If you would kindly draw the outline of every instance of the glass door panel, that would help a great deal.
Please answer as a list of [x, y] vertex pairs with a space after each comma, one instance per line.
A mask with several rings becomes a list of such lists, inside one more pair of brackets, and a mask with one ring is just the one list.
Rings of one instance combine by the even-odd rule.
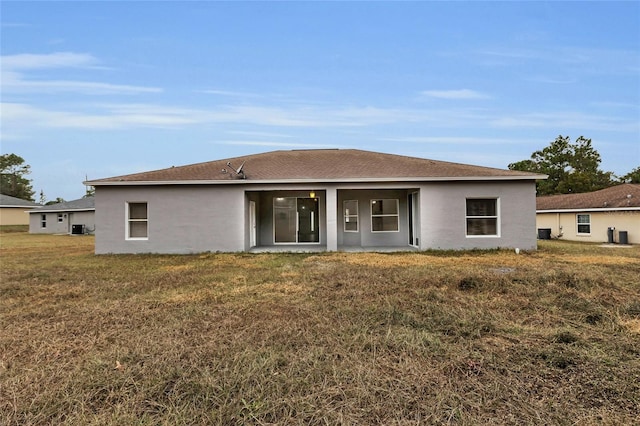
[[296, 199], [294, 198], [274, 198], [274, 223], [275, 243], [295, 243], [296, 241], [297, 222]]
[[319, 226], [318, 199], [314, 198], [274, 198], [274, 239], [275, 243], [315, 243], [319, 242]]
[[297, 201], [298, 225], [298, 243], [310, 243], [319, 242], [318, 221], [318, 200], [313, 198], [299, 198]]

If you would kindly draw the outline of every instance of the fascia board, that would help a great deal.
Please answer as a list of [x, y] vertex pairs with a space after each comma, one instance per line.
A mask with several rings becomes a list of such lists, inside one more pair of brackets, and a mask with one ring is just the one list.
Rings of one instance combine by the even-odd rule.
[[622, 207], [610, 208], [604, 207], [602, 208], [583, 208], [561, 209], [537, 210], [536, 209], [536, 213], [568, 213], [591, 212], [600, 212], [623, 211], [640, 211], [640, 207]]
[[50, 210], [42, 209], [26, 211], [29, 213], [57, 213], [72, 212], [76, 212], [95, 211], [95, 208], [85, 208], [81, 209], [54, 209]]
[[155, 181], [90, 181], [82, 182], [86, 185], [95, 186], [155, 186], [178, 185], [226, 185], [259, 184], [294, 184], [307, 183], [311, 184], [328, 183], [374, 183], [378, 182], [382, 183], [389, 182], [445, 182], [464, 181], [468, 182], [473, 181], [521, 181], [525, 180], [532, 181], [546, 179], [547, 175], [532, 175], [528, 176], [480, 176], [458, 177], [428, 177], [390, 178], [380, 178], [364, 179], [360, 178], [348, 179], [275, 179], [255, 180], [249, 179], [227, 180], [187, 180]]

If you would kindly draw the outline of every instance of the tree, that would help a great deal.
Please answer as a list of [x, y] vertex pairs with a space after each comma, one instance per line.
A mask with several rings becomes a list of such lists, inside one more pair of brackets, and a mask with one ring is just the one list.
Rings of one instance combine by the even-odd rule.
[[34, 192], [31, 185], [31, 180], [24, 177], [30, 173], [30, 166], [26, 164], [23, 158], [15, 154], [4, 154], [0, 156], [0, 193], [29, 201], [33, 201]]
[[544, 195], [588, 192], [606, 188], [612, 184], [613, 173], [601, 171], [599, 167], [601, 160], [600, 154], [592, 147], [591, 140], [580, 136], [572, 143], [569, 137], [560, 135], [543, 150], [535, 151], [529, 159], [509, 164], [508, 169], [539, 173], [549, 175], [548, 179], [537, 183], [537, 195]]
[[55, 200], [49, 201], [44, 204], [46, 205], [51, 205], [66, 202], [64, 201], [67, 201], [60, 197], [57, 197]]
[[637, 167], [627, 174], [621, 177], [620, 180], [623, 183], [632, 183], [636, 184], [640, 183], [640, 166], [638, 167]]

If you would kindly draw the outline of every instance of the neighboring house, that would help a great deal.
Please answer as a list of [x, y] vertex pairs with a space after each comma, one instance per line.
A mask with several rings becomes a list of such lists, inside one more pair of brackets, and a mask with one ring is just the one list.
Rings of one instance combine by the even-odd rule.
[[2, 194], [0, 194], [0, 225], [29, 225], [29, 217], [28, 210], [36, 209], [42, 206], [33, 202], [10, 196]]
[[277, 151], [85, 182], [96, 189], [96, 253], [187, 253], [212, 251], [295, 250], [462, 249], [508, 247], [535, 249], [537, 245], [535, 223], [535, 181], [547, 177], [542, 175], [358, 150], [325, 149]]
[[31, 233], [66, 234], [84, 234], [93, 233], [95, 229], [95, 197], [87, 197], [81, 199], [49, 205], [42, 206], [39, 210], [30, 212], [29, 231]]
[[538, 197], [536, 201], [537, 207], [537, 228], [550, 230], [551, 238], [561, 238], [566, 240], [596, 242], [610, 242], [609, 228], [615, 228], [612, 235], [615, 242], [620, 242], [622, 231], [623, 243], [625, 234], [629, 244], [640, 244], [640, 184], [622, 184], [612, 187], [587, 193], [557, 195]]

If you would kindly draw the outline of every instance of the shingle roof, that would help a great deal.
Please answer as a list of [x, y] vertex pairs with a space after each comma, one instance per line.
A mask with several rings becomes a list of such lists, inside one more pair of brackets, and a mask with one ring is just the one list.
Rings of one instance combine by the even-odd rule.
[[40, 207], [40, 204], [30, 201], [3, 194], [0, 194], [0, 206], [5, 207]]
[[640, 207], [640, 184], [623, 184], [596, 191], [587, 193], [555, 195], [549, 196], [537, 197], [536, 202], [536, 207], [538, 211], [545, 210], [568, 210], [591, 209], [600, 209], [605, 210], [615, 208], [636, 208]]
[[497, 178], [539, 179], [543, 176], [530, 173], [484, 167], [352, 149], [325, 149], [321, 150], [301, 150], [275, 151], [146, 172], [114, 177], [87, 182], [90, 185], [115, 183], [140, 182], [207, 181], [232, 181], [241, 178], [233, 171], [243, 165], [242, 170], [247, 181], [310, 180], [316, 181], [363, 180], [434, 178]]
[[36, 211], [37, 213], [48, 212], [70, 211], [87, 210], [95, 210], [95, 197], [85, 197], [85, 198], [48, 205], [46, 205]]

